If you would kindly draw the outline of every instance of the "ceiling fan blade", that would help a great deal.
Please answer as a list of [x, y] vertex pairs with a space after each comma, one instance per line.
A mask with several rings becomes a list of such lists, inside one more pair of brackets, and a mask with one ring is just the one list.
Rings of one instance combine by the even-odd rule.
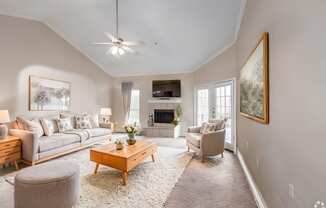
[[109, 33], [105, 33], [109, 39], [113, 42], [117, 41], [117, 38], [113, 36], [113, 35]]
[[123, 40], [122, 45], [129, 46], [137, 46], [144, 45], [144, 42], [140, 41], [124, 41]]
[[135, 50], [131, 48], [126, 46], [122, 46], [122, 50], [123, 49], [128, 52], [131, 53], [136, 53], [136, 51]]
[[96, 42], [98, 43], [93, 43], [91, 44], [98, 45], [113, 45], [113, 43], [109, 42]]

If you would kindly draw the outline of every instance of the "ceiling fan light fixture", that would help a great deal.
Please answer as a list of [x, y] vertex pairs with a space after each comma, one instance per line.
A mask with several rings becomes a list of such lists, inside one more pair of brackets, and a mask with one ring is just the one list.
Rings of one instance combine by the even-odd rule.
[[109, 33], [105, 32], [106, 36], [110, 39], [110, 42], [97, 42], [92, 44], [99, 45], [110, 45], [111, 47], [107, 49], [106, 54], [110, 54], [116, 57], [122, 56], [123, 55], [127, 53], [134, 53], [135, 55], [136, 51], [132, 48], [134, 46], [143, 45], [143, 42], [141, 41], [126, 41], [123, 39], [119, 37], [119, 17], [118, 13], [119, 7], [118, 0], [114, 0], [116, 1], [116, 22], [115, 26], [116, 28], [115, 35], [113, 35]]
[[116, 46], [112, 46], [111, 49], [111, 54], [113, 55], [117, 55], [118, 53], [118, 49], [120, 49]]
[[119, 48], [118, 51], [119, 55], [124, 55], [125, 53], [125, 51], [121, 48]]

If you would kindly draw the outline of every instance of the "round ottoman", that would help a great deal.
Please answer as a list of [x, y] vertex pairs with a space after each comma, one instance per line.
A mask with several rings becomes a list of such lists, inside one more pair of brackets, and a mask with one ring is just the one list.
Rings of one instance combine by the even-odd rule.
[[76, 204], [79, 198], [79, 166], [75, 163], [64, 161], [52, 161], [54, 162], [49, 162], [35, 166], [29, 167], [20, 171], [15, 178], [15, 188], [14, 192], [15, 208], [71, 208]]

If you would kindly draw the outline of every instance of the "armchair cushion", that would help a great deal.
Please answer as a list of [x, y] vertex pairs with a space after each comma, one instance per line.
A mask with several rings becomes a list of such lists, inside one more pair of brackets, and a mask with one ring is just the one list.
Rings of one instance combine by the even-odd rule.
[[187, 141], [188, 142], [197, 147], [200, 148], [201, 138], [202, 138], [202, 134], [198, 133], [187, 133], [186, 137]]

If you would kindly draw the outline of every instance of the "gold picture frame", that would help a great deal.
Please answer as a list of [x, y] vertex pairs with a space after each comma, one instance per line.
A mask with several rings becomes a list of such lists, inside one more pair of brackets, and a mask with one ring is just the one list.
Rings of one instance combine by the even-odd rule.
[[265, 32], [241, 69], [240, 76], [240, 114], [245, 117], [264, 124], [269, 124], [269, 34]]
[[29, 78], [29, 111], [69, 111], [71, 106], [71, 84], [70, 82], [52, 79], [36, 76], [31, 75]]

